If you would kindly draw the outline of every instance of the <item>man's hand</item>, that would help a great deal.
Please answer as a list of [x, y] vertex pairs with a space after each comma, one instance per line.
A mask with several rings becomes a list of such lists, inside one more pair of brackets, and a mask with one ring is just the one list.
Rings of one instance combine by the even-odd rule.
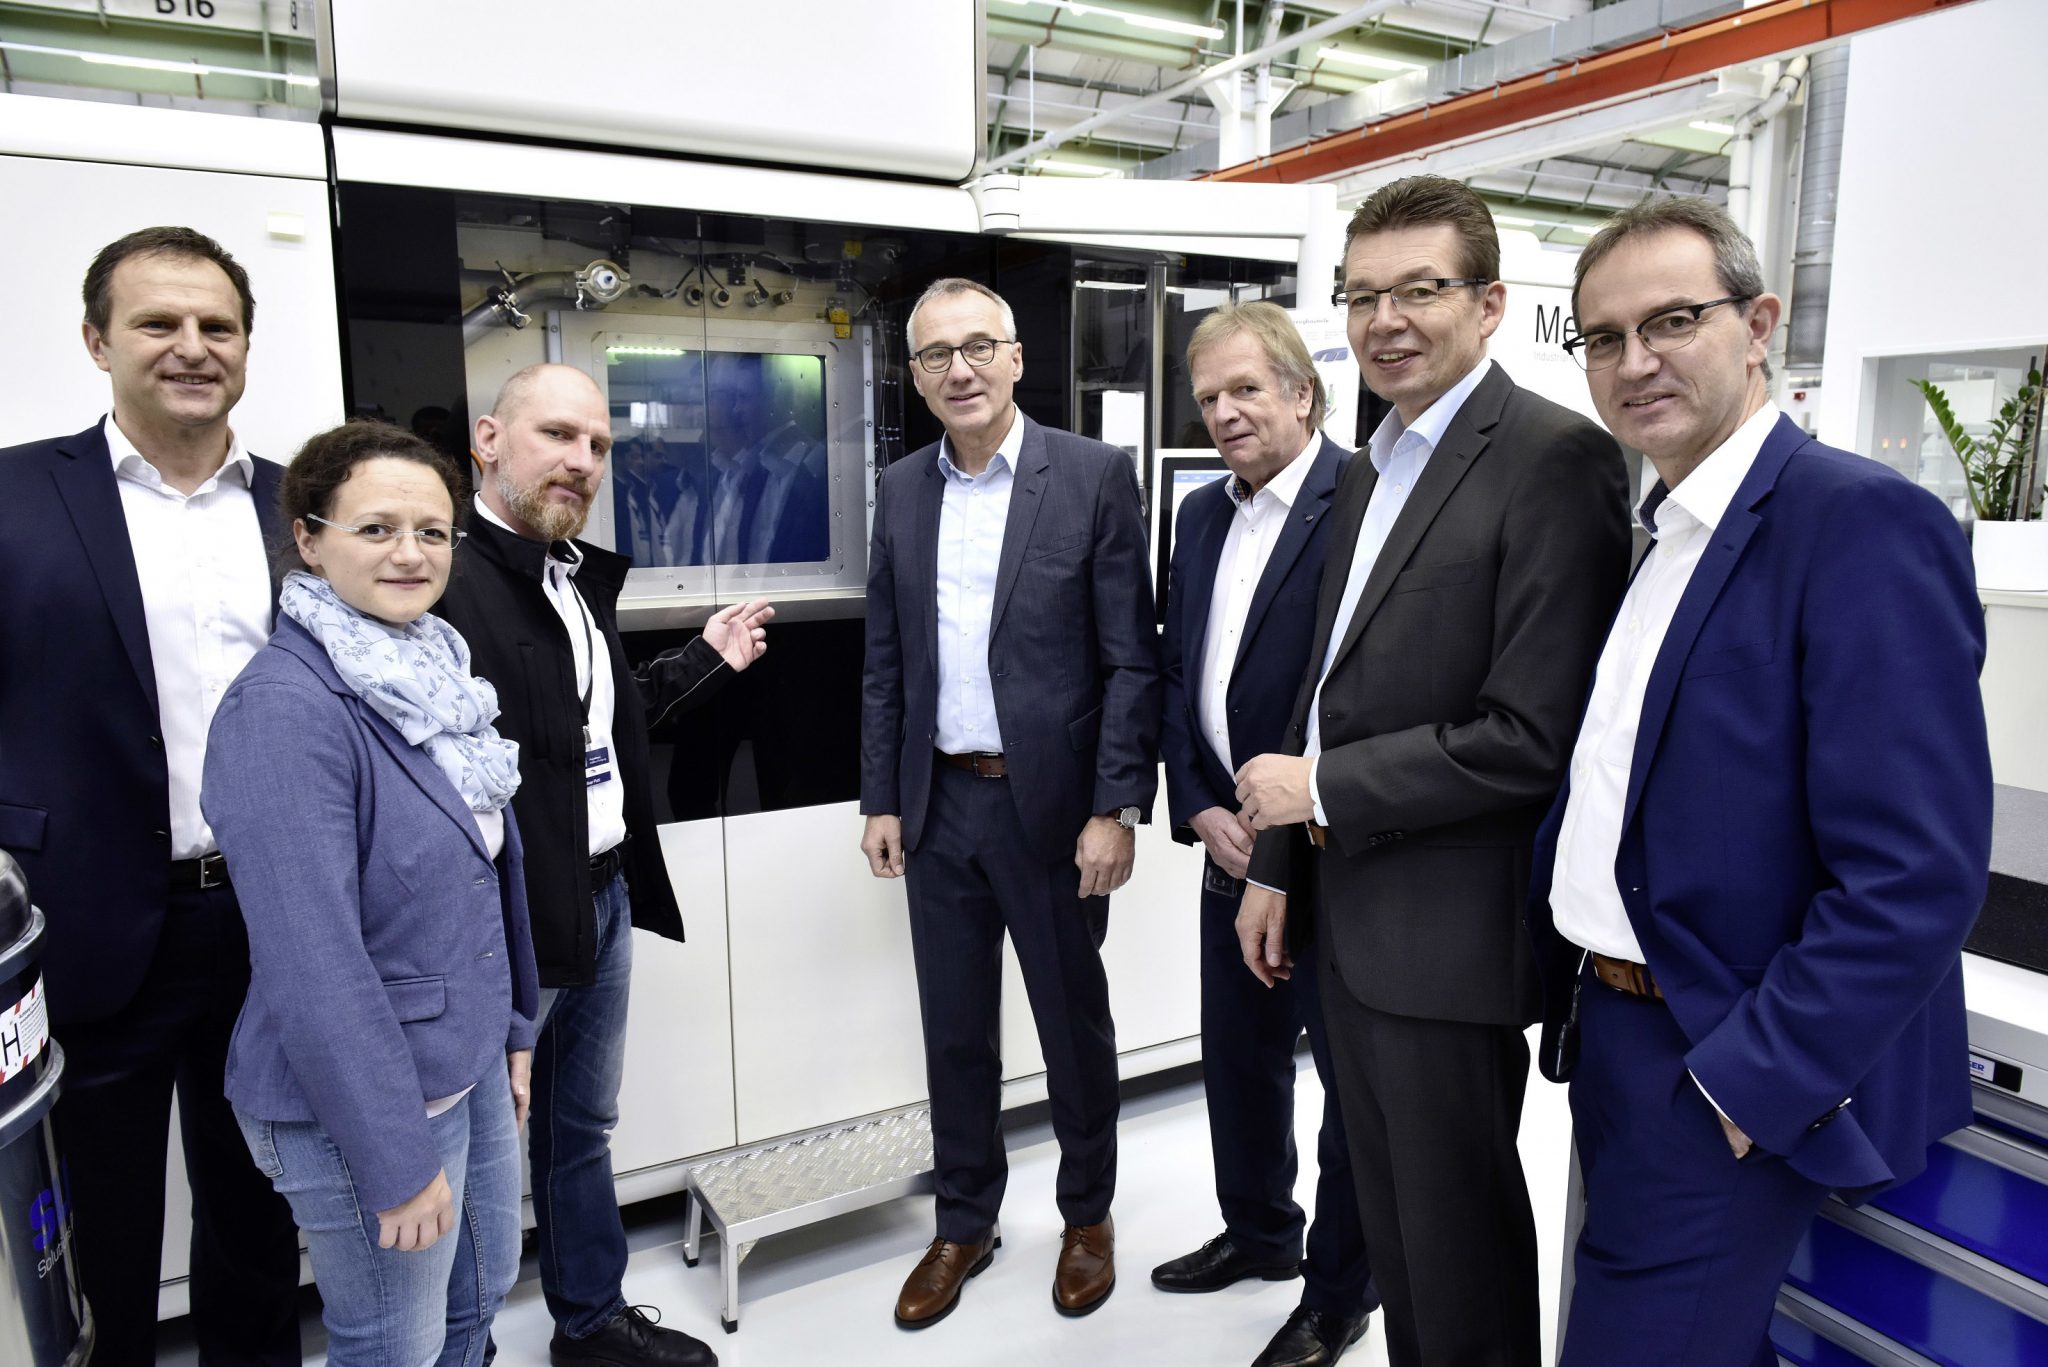
[[1220, 805], [1196, 813], [1190, 820], [1189, 825], [1202, 841], [1212, 861], [1232, 878], [1242, 879], [1245, 875], [1253, 845], [1253, 831], [1235, 814]]
[[1309, 786], [1309, 777], [1314, 762], [1311, 758], [1268, 753], [1256, 756], [1237, 771], [1237, 797], [1244, 817], [1254, 829], [1261, 830], [1312, 820], [1314, 812]]
[[708, 620], [703, 630], [703, 637], [736, 672], [745, 670], [766, 651], [765, 627], [776, 611], [766, 600], [753, 600], [723, 608]]
[[872, 875], [879, 878], [897, 878], [902, 876], [904, 869], [901, 820], [899, 816], [886, 814], [867, 816], [860, 848], [868, 859]]
[[1075, 862], [1080, 871], [1080, 895], [1084, 897], [1100, 895], [1107, 896], [1128, 881], [1134, 868], [1135, 844], [1134, 831], [1126, 830], [1115, 818], [1097, 815], [1088, 819], [1077, 841]]
[[511, 1094], [515, 1109], [515, 1130], [523, 1129], [530, 1112], [531, 1098], [531, 1068], [533, 1051], [529, 1049], [508, 1052], [508, 1072]]
[[452, 1191], [443, 1170], [420, 1192], [400, 1206], [378, 1212], [380, 1248], [404, 1251], [425, 1251], [454, 1228]]
[[1263, 887], [1248, 884], [1244, 890], [1235, 925], [1245, 963], [1252, 973], [1270, 989], [1276, 981], [1290, 978], [1294, 960], [1285, 948], [1287, 896]]
[[1746, 1157], [1753, 1147], [1753, 1141], [1724, 1114], [1720, 1114], [1717, 1109], [1716, 1113], [1725, 1137], [1735, 1158], [1740, 1160]]

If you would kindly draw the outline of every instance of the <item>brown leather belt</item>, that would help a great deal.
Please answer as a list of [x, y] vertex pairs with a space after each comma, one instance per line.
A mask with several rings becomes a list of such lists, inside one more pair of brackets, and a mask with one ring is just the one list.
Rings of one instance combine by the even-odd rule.
[[1641, 998], [1663, 1000], [1663, 994], [1648, 967], [1643, 964], [1613, 958], [1591, 951], [1590, 956], [1595, 975], [1606, 986], [1620, 993]]
[[1310, 841], [1313, 846], [1320, 850], [1326, 848], [1328, 840], [1328, 831], [1326, 827], [1310, 820], [1306, 824]]
[[948, 766], [968, 772], [982, 778], [1002, 779], [1006, 776], [1005, 756], [1000, 753], [973, 752], [958, 754], [935, 750], [938, 760]]

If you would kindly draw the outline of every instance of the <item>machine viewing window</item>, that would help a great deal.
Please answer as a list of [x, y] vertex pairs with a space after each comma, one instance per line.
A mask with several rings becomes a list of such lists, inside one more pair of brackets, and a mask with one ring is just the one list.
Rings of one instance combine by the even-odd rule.
[[615, 442], [612, 483], [615, 538], [640, 568], [823, 562], [831, 556], [831, 517], [826, 451], [824, 357], [811, 355], [701, 351], [620, 344], [605, 349], [607, 388]]

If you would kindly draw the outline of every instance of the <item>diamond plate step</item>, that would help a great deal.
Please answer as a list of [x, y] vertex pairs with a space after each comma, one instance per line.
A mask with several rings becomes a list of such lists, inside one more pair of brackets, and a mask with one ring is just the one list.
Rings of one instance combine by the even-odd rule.
[[723, 1245], [724, 1307], [720, 1321], [728, 1334], [739, 1327], [739, 1267], [757, 1240], [897, 1198], [931, 1190], [933, 1163], [929, 1108], [920, 1106], [735, 1153], [694, 1166], [686, 1173], [685, 1264], [697, 1265], [704, 1222], [708, 1221]]

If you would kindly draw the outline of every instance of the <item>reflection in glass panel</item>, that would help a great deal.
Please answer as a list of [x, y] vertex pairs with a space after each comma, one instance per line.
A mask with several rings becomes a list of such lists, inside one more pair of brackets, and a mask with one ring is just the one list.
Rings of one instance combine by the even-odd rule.
[[1926, 378], [1943, 389], [1958, 421], [1974, 436], [1985, 436], [1997, 411], [2023, 387], [2028, 371], [2040, 363], [2040, 352], [2028, 348], [1885, 358], [1878, 363], [1871, 454], [1942, 498], [1959, 517], [1969, 514], [1970, 506], [1963, 470], [1926, 402], [1911, 381]]
[[617, 347], [607, 351], [609, 393], [614, 434], [613, 484], [618, 545], [639, 567], [808, 563], [827, 560], [831, 554], [824, 359], [818, 355], [691, 350], [651, 347]]

